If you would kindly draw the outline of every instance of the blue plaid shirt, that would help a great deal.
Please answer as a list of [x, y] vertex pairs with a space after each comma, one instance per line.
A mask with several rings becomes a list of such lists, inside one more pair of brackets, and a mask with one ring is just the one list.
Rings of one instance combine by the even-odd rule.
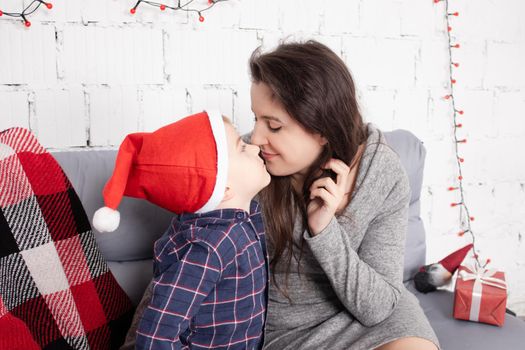
[[168, 230], [155, 244], [154, 274], [152, 299], [143, 314], [137, 332], [136, 349], [262, 349], [267, 300], [268, 262], [262, 218], [259, 205], [252, 200], [250, 214], [241, 209], [223, 209], [200, 214], [183, 214], [173, 220]]

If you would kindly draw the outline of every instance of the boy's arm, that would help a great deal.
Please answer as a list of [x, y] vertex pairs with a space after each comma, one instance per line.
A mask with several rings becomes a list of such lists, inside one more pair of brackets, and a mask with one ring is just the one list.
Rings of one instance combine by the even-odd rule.
[[222, 268], [221, 260], [215, 251], [206, 244], [193, 243], [182, 258], [153, 279], [153, 296], [148, 306], [144, 311], [137, 332], [136, 349], [179, 349], [183, 347], [178, 337], [188, 329], [191, 318], [197, 313], [202, 302], [214, 288], [220, 277]]

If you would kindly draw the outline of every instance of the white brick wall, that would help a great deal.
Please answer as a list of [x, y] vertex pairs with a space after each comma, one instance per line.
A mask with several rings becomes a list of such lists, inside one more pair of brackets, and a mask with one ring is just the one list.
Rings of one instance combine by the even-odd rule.
[[56, 57], [55, 26], [48, 24], [33, 23], [32, 30], [27, 30], [22, 24], [4, 20], [0, 20], [0, 49], [2, 53], [0, 56], [0, 84], [26, 84], [31, 86], [36, 85], [55, 85], [57, 81], [56, 64]]
[[[70, 0], [56, 2], [52, 11], [43, 8], [30, 17], [32, 25], [30, 29], [4, 16], [0, 18], [0, 129], [17, 125], [31, 128], [48, 148], [58, 148], [118, 145], [126, 133], [143, 130], [150, 131], [190, 113], [207, 108], [217, 108], [232, 117], [243, 133], [254, 125], [250, 109], [247, 59], [254, 48], [261, 44], [270, 49], [283, 37], [313, 38], [327, 44], [346, 61], [356, 80], [359, 98], [365, 118], [386, 130], [401, 128], [410, 130], [422, 139], [428, 151], [422, 197], [422, 215], [428, 234], [428, 262], [435, 261], [469, 241], [469, 236], [457, 237], [459, 210], [448, 205], [457, 200], [457, 194], [446, 191], [457, 177], [452, 134], [451, 103], [441, 98], [448, 92], [448, 44], [445, 31], [444, 3], [434, 4], [432, 0], [341, 0], [326, 2], [310, 0], [269, 1], [265, 0], [235, 0], [218, 5], [204, 14], [206, 21], [200, 24], [195, 14], [164, 12], [143, 5], [133, 17], [128, 12], [134, 1], [111, 0]], [[520, 314], [525, 315], [525, 203], [525, 166], [521, 154], [525, 146], [525, 3], [521, 0], [483, 0], [471, 1], [449, 0], [450, 12], [459, 11], [461, 16], [451, 18], [453, 42], [461, 42], [461, 49], [453, 50], [453, 59], [462, 65], [455, 70], [457, 107], [466, 111], [459, 119], [466, 126], [459, 134], [468, 138], [468, 143], [459, 147], [464, 158], [465, 197], [475, 220], [472, 224], [482, 256], [492, 258], [493, 265], [505, 269], [510, 286], [509, 306]], [[2, 0], [1, 10], [19, 10], [26, 0]], [[197, 4], [206, 4], [207, 0], [196, 0]]]

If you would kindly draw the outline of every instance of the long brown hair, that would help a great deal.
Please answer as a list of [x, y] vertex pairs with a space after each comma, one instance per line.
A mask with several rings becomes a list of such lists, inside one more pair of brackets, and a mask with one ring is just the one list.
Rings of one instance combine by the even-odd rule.
[[278, 288], [287, 296], [288, 280], [292, 256], [300, 261], [302, 252], [302, 244], [298, 258], [293, 249], [293, 231], [296, 214], [301, 214], [303, 230], [308, 230], [306, 210], [309, 200], [309, 188], [318, 177], [319, 168], [331, 158], [337, 158], [349, 164], [358, 151], [358, 146], [366, 141], [367, 133], [356, 98], [354, 81], [344, 62], [332, 51], [321, 43], [312, 40], [305, 42], [281, 43], [275, 50], [263, 54], [260, 47], [252, 53], [249, 63], [252, 81], [266, 84], [291, 117], [303, 126], [309, 132], [321, 135], [328, 141], [319, 157], [310, 167], [305, 179], [301, 193], [297, 193], [292, 186], [290, 176], [272, 176], [272, 182], [260, 194], [267, 233], [274, 252], [270, 262], [271, 271], [275, 271], [276, 266], [281, 262], [285, 264], [286, 272], [285, 289], [279, 287], [273, 273], [273, 280]]

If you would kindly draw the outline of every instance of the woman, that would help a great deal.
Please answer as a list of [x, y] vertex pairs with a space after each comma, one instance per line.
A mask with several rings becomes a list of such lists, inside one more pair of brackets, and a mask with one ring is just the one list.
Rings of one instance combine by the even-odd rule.
[[251, 138], [252, 143], [259, 146], [272, 178], [271, 185], [260, 193], [269, 245], [272, 279], [270, 288], [264, 349], [404, 349], [433, 350], [438, 348], [438, 341], [416, 298], [406, 290], [402, 282], [404, 248], [410, 190], [407, 177], [397, 155], [386, 145], [383, 134], [371, 124], [364, 124], [357, 105], [353, 80], [343, 61], [327, 47], [315, 41], [282, 44], [272, 52], [262, 54], [256, 49], [250, 60], [252, 109], [255, 115], [255, 125]]

